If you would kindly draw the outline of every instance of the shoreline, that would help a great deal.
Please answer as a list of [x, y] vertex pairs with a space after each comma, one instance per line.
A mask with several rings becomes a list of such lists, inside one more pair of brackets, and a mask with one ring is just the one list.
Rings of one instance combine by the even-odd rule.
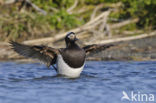
[[149, 37], [141, 39], [140, 39], [129, 41], [117, 43], [116, 46], [115, 46], [104, 51], [99, 51], [92, 53], [89, 55], [90, 57], [99, 58], [102, 60], [126, 60], [130, 61], [128, 60], [143, 61], [152, 60], [156, 60], [156, 36], [151, 36], [153, 37]]
[[[156, 35], [152, 36], [151, 36], [144, 38], [133, 40], [121, 42], [115, 42], [112, 44], [116, 45], [105, 50], [101, 49], [99, 49], [93, 52], [88, 55], [86, 60], [93, 61], [127, 61], [155, 61], [156, 59]], [[9, 45], [5, 45], [0, 47], [1, 48], [1, 52], [0, 61], [26, 61], [24, 62], [31, 61], [32, 63], [31, 59], [27, 59], [21, 56], [20, 56], [14, 52], [9, 47]]]

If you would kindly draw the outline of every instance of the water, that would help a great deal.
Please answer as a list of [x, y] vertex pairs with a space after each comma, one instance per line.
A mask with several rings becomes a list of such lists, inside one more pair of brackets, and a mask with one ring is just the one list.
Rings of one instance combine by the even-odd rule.
[[48, 69], [43, 65], [36, 63], [24, 64], [20, 64], [13, 62], [0, 62], [0, 103], [130, 103], [126, 100], [121, 101], [121, 97], [123, 96], [122, 92], [125, 91], [129, 96], [132, 90], [136, 93], [140, 93], [155, 94], [155, 102], [151, 103], [156, 103], [156, 61], [136, 62], [117, 62], [91, 61], [92, 62], [87, 62], [84, 70], [79, 78], [75, 79], [69, 79], [61, 77], [56, 76], [56, 72], [52, 69]]

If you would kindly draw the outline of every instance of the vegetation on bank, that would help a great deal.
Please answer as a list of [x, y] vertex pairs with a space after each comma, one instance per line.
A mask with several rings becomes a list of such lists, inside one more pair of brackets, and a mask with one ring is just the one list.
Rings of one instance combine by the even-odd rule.
[[[106, 10], [110, 8], [118, 8], [118, 10], [116, 11], [111, 12], [109, 16], [109, 22], [111, 23], [118, 22], [131, 18], [137, 18], [140, 20], [135, 24], [130, 24], [125, 27], [121, 28], [123, 30], [130, 30], [141, 29], [150, 30], [155, 29], [156, 21], [155, 22], [156, 14], [156, 0], [77, 0], [78, 1], [75, 7], [75, 8], [72, 9], [72, 7], [75, 3], [76, 0], [46, 0], [47, 1], [41, 0], [30, 0], [32, 3], [36, 5], [44, 11], [46, 12], [46, 15], [36, 10], [28, 4], [21, 1], [10, 4], [1, 3], [0, 8], [0, 41], [17, 40], [21, 41], [24, 40], [43, 37], [50, 36], [52, 36], [57, 33], [72, 29], [80, 26], [84, 24], [89, 21], [92, 14], [95, 8], [99, 5], [103, 4], [101, 9], [96, 13], [99, 14]], [[119, 3], [122, 4], [118, 7], [113, 7], [114, 2], [115, 3]]]

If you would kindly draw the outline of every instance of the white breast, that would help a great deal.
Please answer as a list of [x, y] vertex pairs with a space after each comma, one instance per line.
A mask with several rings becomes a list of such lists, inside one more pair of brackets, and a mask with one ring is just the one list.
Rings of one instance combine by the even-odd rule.
[[67, 65], [67, 63], [65, 63], [61, 55], [58, 55], [57, 60], [57, 64], [58, 74], [64, 75], [68, 77], [73, 78], [79, 77], [81, 72], [82, 72], [84, 65], [81, 67], [77, 68], [73, 68]]

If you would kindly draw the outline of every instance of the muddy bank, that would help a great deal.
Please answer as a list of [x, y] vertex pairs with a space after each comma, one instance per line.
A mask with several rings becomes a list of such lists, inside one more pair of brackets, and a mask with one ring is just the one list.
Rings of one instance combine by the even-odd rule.
[[88, 59], [91, 60], [138, 60], [136, 61], [145, 60], [156, 60], [156, 36], [151, 36], [153, 37], [148, 37], [143, 39], [139, 39], [125, 42], [120, 42], [115, 44], [116, 46], [110, 48], [104, 51], [103, 50], [97, 51], [94, 52], [88, 55]]

